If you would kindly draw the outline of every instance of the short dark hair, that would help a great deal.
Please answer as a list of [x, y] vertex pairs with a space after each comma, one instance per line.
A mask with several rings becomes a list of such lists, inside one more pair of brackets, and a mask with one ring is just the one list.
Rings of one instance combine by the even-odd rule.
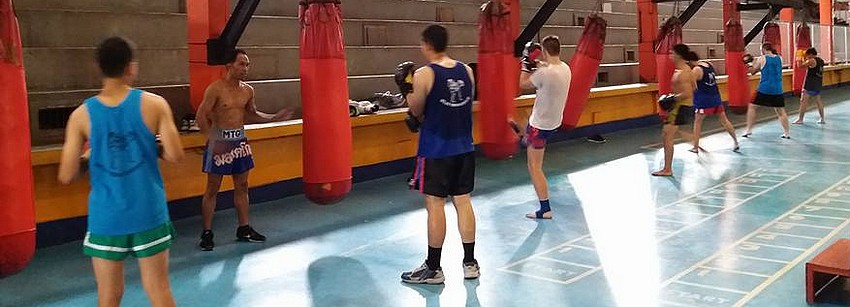
[[560, 53], [561, 45], [558, 36], [550, 35], [543, 38], [541, 42], [542, 47], [546, 50], [548, 54], [553, 55], [559, 55]]
[[248, 56], [247, 52], [243, 49], [234, 49], [229, 55], [228, 60], [227, 58], [227, 63], [230, 64], [234, 63], [238, 57], [238, 55], [242, 54], [246, 56]]
[[427, 44], [433, 48], [435, 52], [441, 53], [446, 51], [448, 43], [448, 35], [447, 30], [443, 27], [439, 25], [429, 25], [422, 33], [422, 41]]
[[814, 48], [810, 48], [806, 50], [805, 54], [808, 55], [817, 56], [818, 54], [817, 50]]
[[764, 43], [762, 46], [762, 48], [769, 51], [774, 54], [778, 54], [778, 52], [776, 51], [771, 43]]
[[134, 59], [134, 53], [135, 45], [128, 39], [121, 37], [110, 37], [101, 42], [97, 48], [96, 56], [99, 67], [104, 76], [110, 78], [117, 78], [123, 76], [125, 71], [129, 65]]
[[673, 46], [672, 51], [676, 54], [683, 59], [687, 61], [699, 61], [700, 59], [698, 55], [694, 51], [690, 50], [689, 46], [688, 46], [684, 44], [678, 44]]

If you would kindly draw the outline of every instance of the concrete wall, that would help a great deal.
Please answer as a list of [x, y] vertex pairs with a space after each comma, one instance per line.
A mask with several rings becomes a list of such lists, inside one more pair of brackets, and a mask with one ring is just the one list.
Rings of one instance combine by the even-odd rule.
[[[161, 94], [171, 102], [178, 118], [191, 111], [188, 105], [188, 57], [186, 34], [185, 0], [15, 0], [15, 5], [21, 26], [30, 102], [34, 145], [49, 145], [61, 141], [62, 129], [38, 129], [38, 109], [78, 105], [83, 98], [95, 93], [100, 83], [93, 59], [94, 47], [101, 39], [111, 35], [123, 35], [137, 42], [141, 72], [137, 85]], [[481, 0], [344, 0], [343, 4], [345, 40], [350, 80], [350, 97], [361, 100], [377, 92], [396, 90], [391, 76], [397, 63], [407, 60], [422, 61], [418, 46], [420, 32], [427, 24], [439, 22], [449, 29], [453, 56], [465, 62], [475, 62], [477, 53], [477, 20]], [[253, 64], [250, 78], [256, 89], [258, 107], [271, 112], [284, 107], [298, 107], [300, 103], [297, 0], [266, 0], [261, 3], [239, 44], [250, 53]], [[610, 23], [601, 72], [608, 74], [608, 81], [597, 83], [597, 87], [638, 82], [637, 65], [626, 55], [637, 50], [636, 3], [628, 0], [606, 0], [601, 8], [595, 1], [564, 1], [539, 35], [558, 34], [565, 45], [565, 60], [571, 56], [582, 30], [579, 18], [604, 8], [601, 14]], [[723, 45], [719, 40], [722, 11], [720, 1], [710, 1], [685, 28], [684, 37], [703, 58], [713, 49], [717, 58], [723, 58]], [[545, 0], [521, 0], [523, 23], [527, 23]], [[745, 28], [752, 27], [763, 12], [745, 12]], [[659, 4], [660, 21], [674, 13], [674, 4]]]

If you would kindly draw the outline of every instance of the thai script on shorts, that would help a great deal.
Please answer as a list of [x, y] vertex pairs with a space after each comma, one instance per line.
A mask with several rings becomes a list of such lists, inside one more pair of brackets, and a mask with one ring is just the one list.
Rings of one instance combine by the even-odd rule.
[[217, 167], [227, 164], [232, 164], [234, 160], [252, 156], [251, 146], [246, 142], [242, 141], [244, 142], [240, 142], [238, 147], [234, 148], [229, 152], [213, 155], [214, 163]]

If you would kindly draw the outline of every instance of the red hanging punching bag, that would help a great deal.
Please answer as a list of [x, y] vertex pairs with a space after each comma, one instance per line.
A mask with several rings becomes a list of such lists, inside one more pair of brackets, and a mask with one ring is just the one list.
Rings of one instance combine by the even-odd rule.
[[518, 137], [508, 124], [514, 113], [514, 99], [516, 95], [518, 85], [516, 79], [518, 64], [513, 55], [513, 48], [515, 28], [513, 24], [513, 15], [519, 13], [511, 11], [510, 2], [515, 0], [493, 0], [485, 4], [482, 8], [479, 19], [478, 80], [480, 111], [481, 147], [484, 155], [491, 159], [506, 159], [512, 156], [518, 149]]
[[566, 130], [570, 130], [575, 128], [583, 111], [596, 78], [587, 76], [596, 76], [603, 54], [606, 36], [607, 22], [601, 17], [593, 13], [585, 19], [585, 27], [574, 54], [569, 63], [573, 75], [568, 93], [566, 104], [564, 111], [562, 123], [562, 129]]
[[725, 43], [725, 58], [726, 72], [728, 76], [727, 96], [729, 109], [736, 114], [742, 114], [746, 113], [750, 99], [749, 79], [747, 68], [742, 59], [745, 52], [745, 47], [742, 24], [737, 20], [731, 19], [725, 26], [724, 31]]
[[660, 95], [668, 94], [672, 92], [672, 77], [675, 70], [675, 66], [671, 58], [672, 47], [682, 43], [682, 23], [677, 17], [673, 16], [668, 19], [660, 28], [655, 51], [657, 67], [658, 93]]
[[803, 66], [798, 66], [798, 60], [805, 60], [806, 55], [805, 54], [806, 50], [812, 47], [811, 32], [809, 26], [805, 23], [800, 23], [796, 29], [796, 51], [794, 54], [796, 58], [792, 62], [792, 66], [794, 67], [793, 74], [793, 89], [794, 93], [799, 95], [802, 91], [803, 85], [807, 71], [807, 67]]
[[303, 179], [306, 197], [311, 201], [318, 204], [330, 204], [342, 200], [352, 187], [352, 136], [348, 105], [348, 95], [347, 70], [342, 28], [342, 14], [339, 0], [308, 0], [299, 2], [299, 18], [301, 23], [300, 52], [300, 62], [303, 126]]
[[781, 33], [779, 25], [773, 22], [769, 22], [764, 26], [763, 33], [763, 43], [770, 43], [775, 51], [776, 49], [777, 54], [781, 54], [782, 50], [782, 46]]
[[0, 162], [0, 173], [6, 175], [0, 177], [0, 278], [19, 272], [30, 262], [35, 250], [34, 190], [32, 173], [29, 116], [20, 34], [16, 17], [10, 0], [0, 0], [0, 151], [4, 155]]

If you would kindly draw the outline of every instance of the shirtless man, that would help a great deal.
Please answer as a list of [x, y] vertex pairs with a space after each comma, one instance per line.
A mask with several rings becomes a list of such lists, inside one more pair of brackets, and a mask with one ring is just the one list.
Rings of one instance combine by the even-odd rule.
[[672, 176], [672, 162], [674, 150], [674, 137], [678, 133], [688, 140], [692, 140], [692, 134], [680, 129], [680, 126], [690, 125], [693, 121], [694, 116], [693, 101], [693, 93], [696, 87], [696, 82], [686, 59], [689, 58], [690, 50], [686, 45], [680, 44], [673, 47], [673, 61], [676, 67], [676, 71], [673, 76], [672, 81], [672, 89], [675, 94], [676, 101], [672, 109], [663, 116], [663, 128], [662, 133], [664, 153], [664, 167], [659, 171], [652, 173], [653, 176]]
[[248, 175], [253, 166], [252, 152], [244, 130], [244, 123], [265, 123], [285, 120], [291, 118], [292, 112], [286, 109], [272, 115], [257, 111], [254, 99], [254, 89], [243, 81], [247, 79], [250, 63], [247, 52], [237, 49], [226, 67], [228, 72], [225, 77], [212, 83], [205, 92], [204, 99], [197, 112], [197, 121], [202, 133], [207, 135], [208, 140], [203, 163], [203, 172], [208, 174], [207, 185], [202, 204], [203, 230], [199, 244], [200, 249], [210, 252], [214, 247], [212, 221], [216, 205], [216, 198], [224, 175], [231, 175], [234, 183], [234, 203], [237, 213], [239, 226], [236, 232], [237, 241], [246, 242], [265, 242], [266, 238], [249, 226], [248, 215]]

